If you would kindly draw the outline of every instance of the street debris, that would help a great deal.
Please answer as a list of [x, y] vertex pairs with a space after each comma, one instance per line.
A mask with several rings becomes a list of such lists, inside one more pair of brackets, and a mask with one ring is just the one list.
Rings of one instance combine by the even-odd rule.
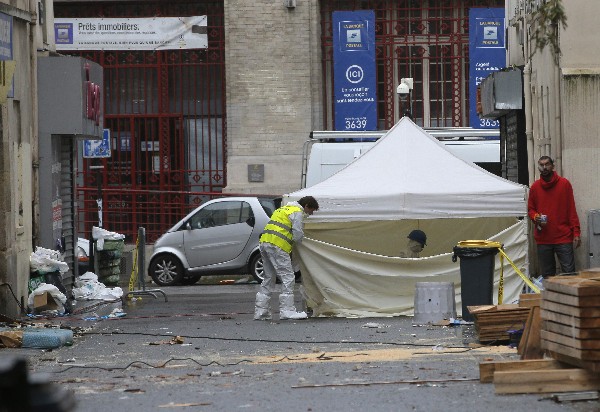
[[202, 406], [209, 406], [213, 404], [209, 402], [195, 403], [177, 403], [171, 402], [171, 403], [160, 405], [157, 406], [160, 408], [168, 408], [181, 407]]
[[150, 342], [149, 345], [153, 346], [158, 345], [162, 345], [166, 344], [171, 345], [180, 345], [184, 343], [184, 341], [183, 337], [179, 336], [175, 336], [169, 340], [165, 340], [156, 342]]
[[116, 308], [112, 310], [112, 312], [108, 315], [99, 316], [95, 313], [93, 313], [81, 319], [91, 321], [106, 320], [104, 319], [120, 318], [126, 316], [126, 313], [120, 308]]
[[363, 325], [362, 324], [362, 328], [387, 328], [390, 326], [378, 323], [373, 322], [369, 322]]
[[243, 375], [245, 371], [244, 372], [244, 368], [239, 370], [233, 371], [216, 371], [210, 372], [209, 376], [211, 377], [226, 376], [230, 376]]
[[98, 276], [92, 272], [87, 272], [75, 279], [75, 287], [72, 291], [74, 299], [79, 300], [100, 300], [111, 301], [119, 299], [123, 296], [123, 290], [119, 287], [108, 288], [102, 283], [98, 281]]

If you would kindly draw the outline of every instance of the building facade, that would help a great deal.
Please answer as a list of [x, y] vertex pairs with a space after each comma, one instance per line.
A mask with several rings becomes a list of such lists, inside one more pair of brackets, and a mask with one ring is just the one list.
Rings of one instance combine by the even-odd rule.
[[82, 206], [79, 220], [86, 228], [94, 223], [96, 187], [101, 185], [107, 226], [134, 239], [138, 226], [144, 226], [151, 242], [193, 207], [211, 197], [234, 194], [281, 195], [300, 188], [303, 145], [313, 130], [332, 130], [334, 126], [332, 12], [339, 11], [373, 10], [375, 14], [378, 129], [385, 130], [394, 125], [403, 110], [395, 90], [401, 78], [414, 78], [411, 105], [416, 123], [427, 127], [469, 126], [469, 10], [474, 7], [504, 7], [503, 0], [469, 0], [291, 1], [177, 1], [125, 2], [56, 1], [55, 14], [59, 18], [98, 17], [207, 16], [208, 48], [203, 50], [125, 51], [90, 50], [76, 53], [104, 66], [106, 91], [105, 122], [113, 137], [113, 156], [101, 162], [106, 166], [99, 185], [96, 174], [89, 172], [92, 161], [81, 159], [79, 196]]
[[[600, 231], [597, 219], [600, 193], [596, 180], [600, 169], [600, 143], [596, 121], [600, 116], [600, 47], [596, 41], [599, 29], [594, 22], [596, 12], [600, 10], [600, 4], [583, 0], [571, 0], [559, 2], [562, 6], [564, 13], [553, 14], [566, 17], [566, 26], [558, 19], [543, 20], [546, 13], [539, 12], [556, 6], [557, 2], [542, 0], [507, 0], [506, 7], [509, 44], [507, 66], [518, 66], [523, 68], [523, 83], [524, 119], [522, 127], [527, 142], [526, 146], [529, 182], [540, 177], [536, 167], [539, 156], [550, 155], [555, 161], [555, 170], [561, 175], [569, 179], [573, 186], [577, 208], [582, 230], [582, 246], [576, 252], [576, 265], [578, 269], [600, 266], [600, 243], [597, 238]], [[536, 31], [538, 39], [545, 32], [547, 43], [542, 49], [536, 42]], [[553, 49], [553, 41], [558, 48]]]
[[22, 0], [0, 2], [0, 22], [1, 26], [0, 41], [2, 48], [0, 65], [3, 80], [0, 86], [0, 185], [2, 192], [0, 196], [0, 278], [0, 313], [14, 316], [20, 314], [20, 308], [26, 305], [28, 293], [29, 257], [38, 235], [37, 228], [39, 209], [37, 197], [39, 164], [37, 140], [37, 74], [36, 59], [39, 52], [49, 48], [52, 41], [48, 36], [46, 15], [52, 15], [52, 1], [33, 2]]

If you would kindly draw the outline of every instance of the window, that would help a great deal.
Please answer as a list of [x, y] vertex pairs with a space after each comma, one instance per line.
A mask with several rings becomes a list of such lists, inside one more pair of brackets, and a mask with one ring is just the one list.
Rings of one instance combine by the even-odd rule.
[[221, 202], [210, 204], [198, 211], [190, 220], [190, 226], [194, 229], [221, 226], [245, 222], [254, 215], [251, 208], [247, 202], [233, 201], [224, 201]]

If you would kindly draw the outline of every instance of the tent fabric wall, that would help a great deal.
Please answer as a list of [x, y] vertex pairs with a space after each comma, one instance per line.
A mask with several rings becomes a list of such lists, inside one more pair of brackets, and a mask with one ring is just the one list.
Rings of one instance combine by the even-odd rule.
[[412, 219], [393, 221], [350, 222], [313, 222], [312, 217], [305, 222], [305, 236], [313, 239], [343, 247], [360, 251], [394, 257], [401, 256], [401, 252], [406, 251], [408, 240], [407, 236], [414, 229], [419, 229], [425, 232], [427, 236], [427, 245], [419, 256], [424, 257], [437, 255], [450, 252], [459, 241], [470, 239], [488, 239], [515, 223], [516, 218], [512, 217], [488, 218], [438, 219]]
[[[452, 262], [452, 253], [448, 253], [416, 259], [383, 256], [342, 247], [309, 238], [305, 238], [295, 249], [295, 253], [300, 257], [306, 303], [313, 311], [313, 316], [364, 317], [381, 317], [405, 315], [413, 315], [415, 284], [419, 282], [454, 282], [457, 314], [461, 316], [460, 269], [460, 261]], [[519, 220], [510, 227], [489, 239], [503, 244], [507, 255], [522, 272], [526, 272], [527, 262], [527, 221]], [[496, 257], [494, 279], [494, 304], [498, 303], [498, 291], [501, 269], [504, 277], [503, 303], [512, 303], [517, 301], [524, 283], [506, 259], [500, 265], [500, 253]]]

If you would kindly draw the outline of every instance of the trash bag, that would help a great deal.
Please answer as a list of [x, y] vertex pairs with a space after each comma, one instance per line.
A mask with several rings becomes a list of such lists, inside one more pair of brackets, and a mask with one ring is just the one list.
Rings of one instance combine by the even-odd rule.
[[453, 251], [452, 261], [456, 262], [458, 256], [462, 259], [470, 259], [477, 258], [490, 255], [494, 256], [499, 252], [498, 248], [490, 247], [479, 248], [477, 247], [464, 247], [454, 246]]
[[68, 270], [68, 264], [63, 261], [58, 251], [37, 247], [34, 253], [33, 251], [30, 256], [30, 271], [39, 273], [40, 274], [44, 274], [58, 271], [65, 274]]

